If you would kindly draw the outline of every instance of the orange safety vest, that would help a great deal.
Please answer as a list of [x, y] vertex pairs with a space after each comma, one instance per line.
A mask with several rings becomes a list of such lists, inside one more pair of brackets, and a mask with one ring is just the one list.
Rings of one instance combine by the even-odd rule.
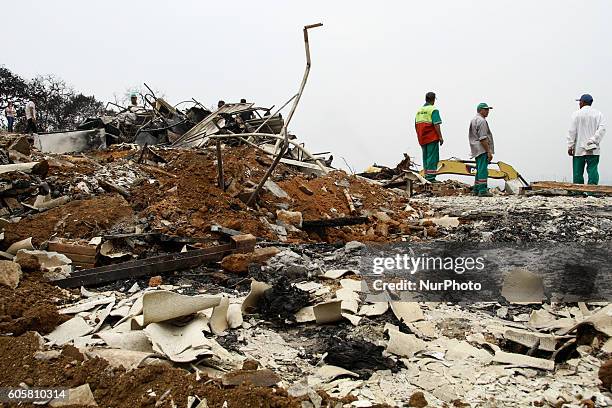
[[419, 109], [416, 115], [415, 121], [418, 140], [420, 145], [425, 145], [439, 140], [439, 137], [436, 131], [432, 120], [432, 116], [433, 112], [437, 109], [434, 105], [425, 105]]

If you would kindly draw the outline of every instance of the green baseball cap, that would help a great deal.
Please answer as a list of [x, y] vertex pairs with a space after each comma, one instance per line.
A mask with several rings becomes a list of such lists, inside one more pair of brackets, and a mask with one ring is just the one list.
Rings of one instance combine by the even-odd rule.
[[494, 108], [490, 106], [486, 103], [479, 103], [477, 107], [477, 111], [481, 110], [482, 109], [492, 109]]

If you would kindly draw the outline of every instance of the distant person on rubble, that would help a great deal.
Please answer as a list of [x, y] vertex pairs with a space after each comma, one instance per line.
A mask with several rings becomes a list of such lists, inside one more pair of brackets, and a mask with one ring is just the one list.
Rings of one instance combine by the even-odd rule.
[[422, 149], [423, 165], [425, 175], [425, 179], [431, 182], [436, 182], [436, 176], [439, 157], [439, 147], [444, 142], [441, 131], [441, 120], [439, 111], [434, 105], [436, 97], [435, 92], [428, 92], [425, 97], [425, 104], [417, 111], [415, 119], [415, 128], [419, 143]]
[[132, 93], [130, 99], [130, 105], [128, 108], [129, 112], [134, 113], [135, 113], [140, 110], [140, 107], [138, 105], [138, 97], [136, 93]]
[[[243, 111], [245, 112], [241, 112], [240, 115], [239, 115], [243, 122], [245, 122], [249, 120], [254, 119], [254, 116], [252, 111]], [[242, 98], [240, 101], [241, 104], [246, 104], [247, 102], [245, 98]]]
[[218, 109], [225, 105], [225, 101], [221, 100], [219, 100], [217, 106]]
[[16, 110], [14, 106], [12, 101], [8, 101], [8, 105], [5, 109], [5, 115], [7, 119], [7, 126], [8, 132], [13, 132], [14, 130], [14, 123], [16, 116]]
[[32, 98], [25, 104], [25, 113], [27, 125], [26, 128], [26, 133], [37, 133], [37, 116], [34, 98]]
[[488, 172], [488, 164], [492, 161], [494, 152], [494, 142], [493, 137], [486, 119], [488, 117], [490, 109], [494, 109], [485, 103], [480, 103], [477, 107], [477, 115], [471, 120], [469, 130], [469, 140], [471, 152], [471, 156], [476, 160], [476, 169], [475, 182], [472, 194], [483, 197], [490, 197], [493, 195], [487, 190]]
[[573, 157], [573, 183], [580, 184], [584, 184], [584, 170], [586, 165], [588, 177], [588, 184], [593, 185], [597, 185], [599, 181], [598, 167], [600, 151], [600, 143], [605, 133], [605, 121], [602, 113], [591, 107], [594, 98], [588, 94], [584, 94], [578, 100], [580, 109], [572, 114], [570, 127], [567, 140], [568, 142], [568, 154]]

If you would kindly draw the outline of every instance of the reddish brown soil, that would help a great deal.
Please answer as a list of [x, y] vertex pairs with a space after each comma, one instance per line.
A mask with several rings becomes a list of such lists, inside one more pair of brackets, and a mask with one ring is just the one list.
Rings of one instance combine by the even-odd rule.
[[5, 228], [5, 237], [4, 244], [7, 245], [32, 236], [34, 245], [39, 245], [55, 234], [64, 238], [90, 238], [133, 215], [130, 205], [120, 195], [103, 195], [91, 199], [83, 200], [74, 200], [65, 205], [22, 219], [19, 223], [8, 224]]
[[[188, 396], [198, 396], [206, 399], [210, 408], [221, 408], [226, 400], [229, 407], [251, 408], [260, 407], [285, 407], [298, 408], [302, 406], [300, 400], [288, 396], [285, 390], [278, 388], [268, 388], [243, 385], [236, 387], [224, 387], [217, 381], [203, 379], [196, 381], [195, 376], [181, 369], [162, 366], [148, 366], [128, 372], [122, 369], [112, 369], [105, 361], [98, 358], [85, 360], [73, 347], [66, 347], [58, 358], [47, 361], [38, 360], [33, 357], [39, 347], [37, 338], [32, 332], [19, 337], [0, 337], [0, 370], [3, 374], [0, 378], [0, 387], [13, 387], [23, 382], [35, 387], [64, 387], [71, 388], [88, 383], [99, 406], [118, 408], [152, 407], [166, 391], [170, 389], [170, 395], [158, 406], [170, 407], [173, 401], [179, 407], [185, 406]], [[148, 395], [149, 389], [156, 393], [156, 398]]]
[[57, 287], [41, 281], [41, 276], [37, 273], [24, 273], [18, 287], [14, 290], [4, 286], [0, 286], [0, 333], [11, 333], [19, 335], [28, 331], [37, 331], [42, 334], [46, 334], [53, 330], [56, 326], [67, 320], [66, 316], [59, 315], [57, 311], [57, 300], [65, 298], [61, 290]]
[[[170, 163], [165, 170], [179, 177], [175, 178], [158, 174], [154, 174], [160, 183], [150, 184], [146, 183], [134, 189], [133, 204], [137, 210], [142, 210], [142, 216], [153, 216], [162, 231], [182, 236], [205, 236], [212, 224], [217, 224], [261, 237], [272, 238], [272, 233], [259, 221], [257, 212], [248, 210], [244, 203], [227, 192], [223, 192], [217, 185], [217, 170], [212, 156], [191, 151], [180, 151], [177, 156], [176, 151], [171, 155], [166, 151]], [[240, 185], [249, 171], [253, 178], [259, 174], [258, 164], [230, 157], [239, 153], [231, 151], [224, 159], [226, 166], [224, 173], [227, 181], [233, 180]], [[163, 225], [162, 220], [172, 222], [170, 226]]]

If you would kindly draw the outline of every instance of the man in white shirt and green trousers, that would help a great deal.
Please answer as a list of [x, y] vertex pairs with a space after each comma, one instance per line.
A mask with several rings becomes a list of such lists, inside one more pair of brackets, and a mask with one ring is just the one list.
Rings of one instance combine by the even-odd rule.
[[568, 154], [573, 157], [573, 183], [578, 184], [584, 184], [584, 170], [586, 165], [588, 177], [588, 184], [596, 186], [599, 182], [599, 176], [598, 169], [600, 150], [599, 145], [605, 133], [605, 121], [602, 113], [591, 107], [594, 98], [588, 94], [584, 94], [578, 100], [580, 109], [572, 114], [570, 128], [568, 135]]
[[471, 156], [476, 160], [476, 167], [475, 182], [473, 190], [473, 194], [482, 197], [490, 197], [493, 195], [487, 190], [488, 172], [488, 164], [492, 161], [494, 152], [494, 143], [493, 136], [486, 119], [492, 107], [485, 103], [480, 103], [477, 107], [477, 115], [470, 121], [469, 136], [469, 140], [471, 152]]

